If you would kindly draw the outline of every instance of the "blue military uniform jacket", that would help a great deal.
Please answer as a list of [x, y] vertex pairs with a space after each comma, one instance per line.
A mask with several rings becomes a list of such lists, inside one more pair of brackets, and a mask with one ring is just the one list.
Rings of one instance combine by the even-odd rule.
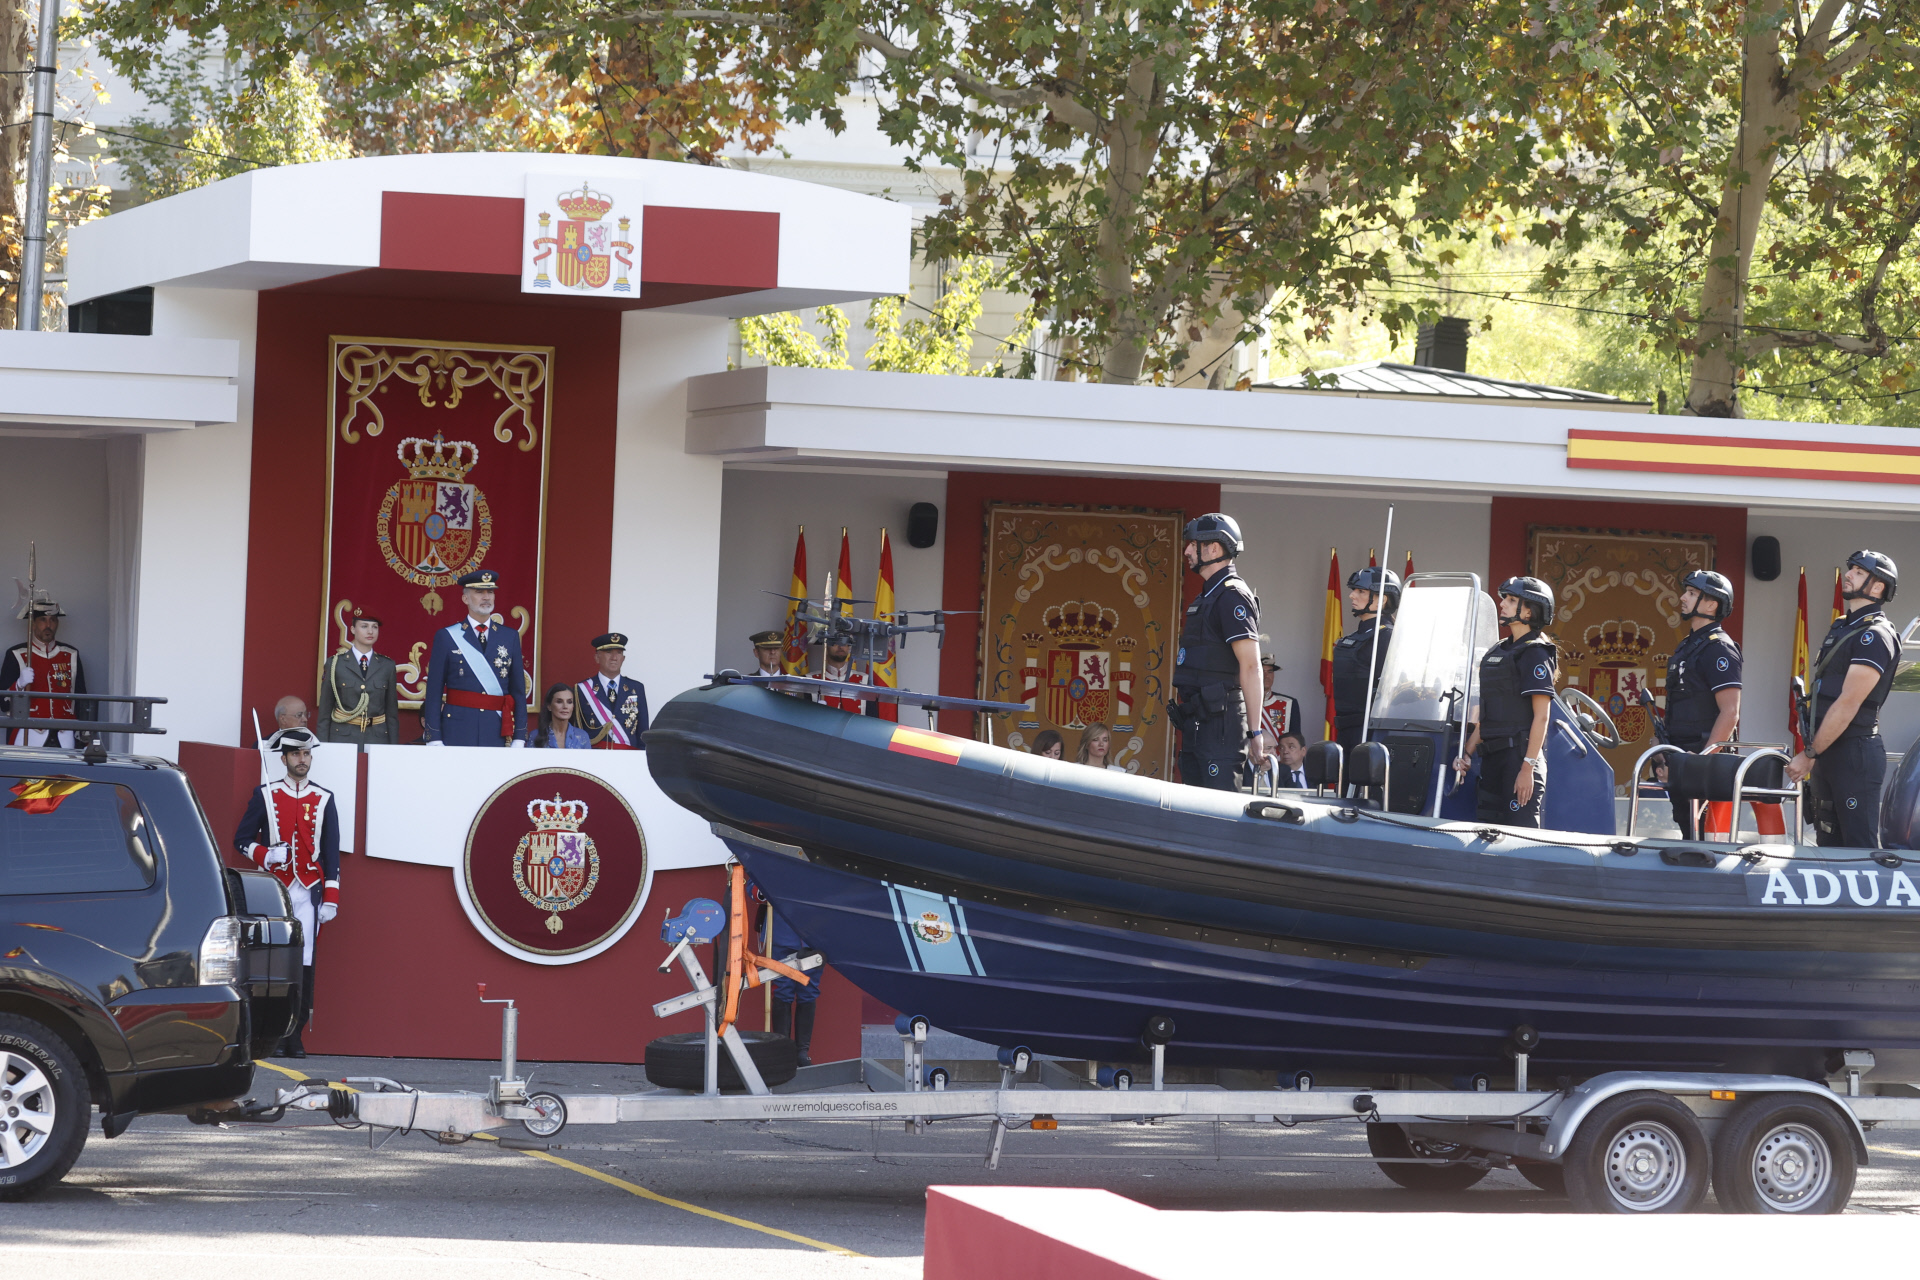
[[610, 694], [603, 676], [596, 675], [576, 686], [575, 721], [590, 734], [596, 747], [620, 744], [599, 712], [603, 703], [631, 748], [645, 750], [642, 738], [650, 724], [644, 684], [621, 675]]
[[[421, 715], [426, 741], [444, 741], [447, 745], [505, 746], [499, 711], [455, 705], [445, 695], [457, 691], [467, 694], [490, 695], [497, 692], [511, 697], [514, 738], [525, 738], [527, 686], [519, 635], [513, 626], [496, 622], [488, 626], [484, 647], [478, 639], [469, 618], [454, 626], [434, 632]], [[455, 635], [483, 658], [488, 670], [477, 675], [461, 645], [455, 642]]]

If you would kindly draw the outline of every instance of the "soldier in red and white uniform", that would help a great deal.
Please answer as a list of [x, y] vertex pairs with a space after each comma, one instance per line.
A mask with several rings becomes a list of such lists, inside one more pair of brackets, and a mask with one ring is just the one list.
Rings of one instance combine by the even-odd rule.
[[317, 737], [305, 728], [281, 728], [268, 740], [267, 748], [280, 753], [288, 776], [255, 789], [233, 840], [235, 850], [259, 867], [276, 876], [288, 890], [295, 917], [302, 923], [304, 936], [302, 1001], [299, 1019], [277, 1056], [300, 1058], [307, 1056], [300, 1038], [313, 1006], [315, 944], [319, 928], [336, 918], [339, 896], [340, 844], [338, 811], [332, 792], [308, 781]]
[[[30, 599], [24, 586], [17, 617], [28, 622], [30, 640], [8, 650], [0, 661], [0, 688], [82, 694], [86, 692], [81, 657], [73, 646], [56, 641], [59, 619], [65, 615], [59, 604], [38, 591]], [[93, 706], [67, 698], [32, 698], [29, 714], [32, 719], [72, 720], [93, 718]], [[8, 745], [75, 747], [86, 745], [86, 734], [77, 740], [73, 730], [17, 729], [8, 731]]]
[[[836, 637], [828, 642], [821, 679], [856, 685], [868, 684], [869, 680], [866, 674], [852, 668], [850, 644], [842, 637]], [[821, 699], [825, 705], [857, 715], [866, 714], [867, 700], [859, 697], [839, 695], [823, 695]]]
[[1280, 735], [1290, 730], [1300, 730], [1300, 704], [1298, 699], [1284, 693], [1276, 693], [1273, 687], [1276, 673], [1282, 668], [1270, 653], [1261, 659], [1264, 689], [1261, 727], [1269, 742], [1277, 744]]

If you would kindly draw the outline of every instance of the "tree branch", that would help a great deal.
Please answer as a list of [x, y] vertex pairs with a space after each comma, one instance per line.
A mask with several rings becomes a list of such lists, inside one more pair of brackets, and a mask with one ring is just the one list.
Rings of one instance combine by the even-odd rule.
[[[1103, 123], [1090, 110], [1058, 90], [1040, 86], [1011, 87], [1001, 86], [950, 64], [936, 64], [933, 69], [938, 76], [951, 82], [964, 93], [980, 101], [1011, 110], [1027, 109], [1043, 105], [1062, 123], [1091, 137], [1098, 137]], [[912, 61], [912, 53], [877, 32], [861, 30], [855, 32], [856, 42], [890, 61], [904, 63]]]

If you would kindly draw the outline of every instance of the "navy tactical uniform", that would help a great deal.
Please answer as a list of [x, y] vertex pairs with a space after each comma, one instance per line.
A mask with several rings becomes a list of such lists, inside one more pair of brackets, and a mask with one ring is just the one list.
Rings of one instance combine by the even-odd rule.
[[[433, 634], [422, 712], [425, 741], [466, 746], [524, 745], [527, 685], [517, 629], [495, 620], [478, 629], [470, 617]], [[492, 571], [479, 571], [459, 579], [462, 587], [496, 590], [498, 583]]]
[[1477, 820], [1521, 827], [1540, 827], [1547, 778], [1543, 759], [1533, 765], [1534, 785], [1529, 803], [1522, 807], [1513, 792], [1525, 756], [1534, 715], [1531, 698], [1536, 694], [1554, 695], [1558, 653], [1553, 642], [1537, 630], [1520, 639], [1505, 638], [1486, 652], [1480, 666], [1480, 739], [1481, 761], [1476, 813]]
[[1182, 729], [1179, 769], [1183, 783], [1234, 791], [1246, 744], [1248, 724], [1240, 682], [1240, 665], [1232, 647], [1233, 641], [1259, 637], [1258, 600], [1230, 562], [1209, 581], [1186, 611], [1173, 678], [1178, 699], [1174, 722]]
[[[1718, 692], [1742, 689], [1743, 661], [1739, 647], [1717, 622], [1690, 633], [1676, 648], [1667, 667], [1665, 721], [1670, 744], [1696, 754], [1709, 744], [1711, 731], [1719, 716]], [[1683, 839], [1695, 839], [1694, 801], [1675, 797], [1672, 802], [1673, 816]]]
[[1367, 705], [1387, 656], [1393, 628], [1392, 618], [1388, 617], [1380, 624], [1376, 655], [1374, 633], [1378, 619], [1365, 619], [1358, 624], [1354, 631], [1335, 642], [1332, 663], [1336, 740], [1348, 755], [1360, 741]]
[[1870, 605], [1833, 622], [1814, 662], [1820, 673], [1814, 692], [1816, 733], [1842, 690], [1848, 673], [1854, 665], [1865, 665], [1879, 672], [1879, 678], [1839, 738], [1816, 757], [1809, 781], [1820, 845], [1859, 848], [1879, 848], [1881, 795], [1886, 773], [1886, 751], [1878, 727], [1878, 710], [1890, 692], [1901, 647], [1895, 632], [1879, 605]]

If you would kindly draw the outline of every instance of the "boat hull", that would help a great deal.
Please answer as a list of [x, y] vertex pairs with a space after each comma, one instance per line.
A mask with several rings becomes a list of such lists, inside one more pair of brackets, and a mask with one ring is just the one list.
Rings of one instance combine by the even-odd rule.
[[926, 737], [749, 689], [684, 694], [665, 709], [648, 738], [650, 767], [669, 795], [714, 821], [782, 914], [850, 980], [893, 1007], [989, 1043], [1112, 1062], [1144, 1058], [1138, 1034], [1151, 1014], [1175, 1017], [1171, 1062], [1281, 1070], [1349, 1068], [1440, 1077], [1506, 1068], [1505, 1039], [1522, 1022], [1542, 1032], [1535, 1074], [1584, 1074], [1623, 1067], [1826, 1075], [1843, 1049], [1872, 1048], [1885, 1078], [1920, 1080], [1920, 908], [1886, 906], [1895, 873], [1858, 855], [1820, 875], [1876, 896], [1878, 903], [1756, 904], [1768, 872], [1730, 849], [1703, 867], [1661, 857], [1675, 842], [1644, 841], [1630, 848], [1363, 815], [1305, 801], [1298, 823], [1251, 820], [1244, 798], [1085, 770], [978, 744]]

